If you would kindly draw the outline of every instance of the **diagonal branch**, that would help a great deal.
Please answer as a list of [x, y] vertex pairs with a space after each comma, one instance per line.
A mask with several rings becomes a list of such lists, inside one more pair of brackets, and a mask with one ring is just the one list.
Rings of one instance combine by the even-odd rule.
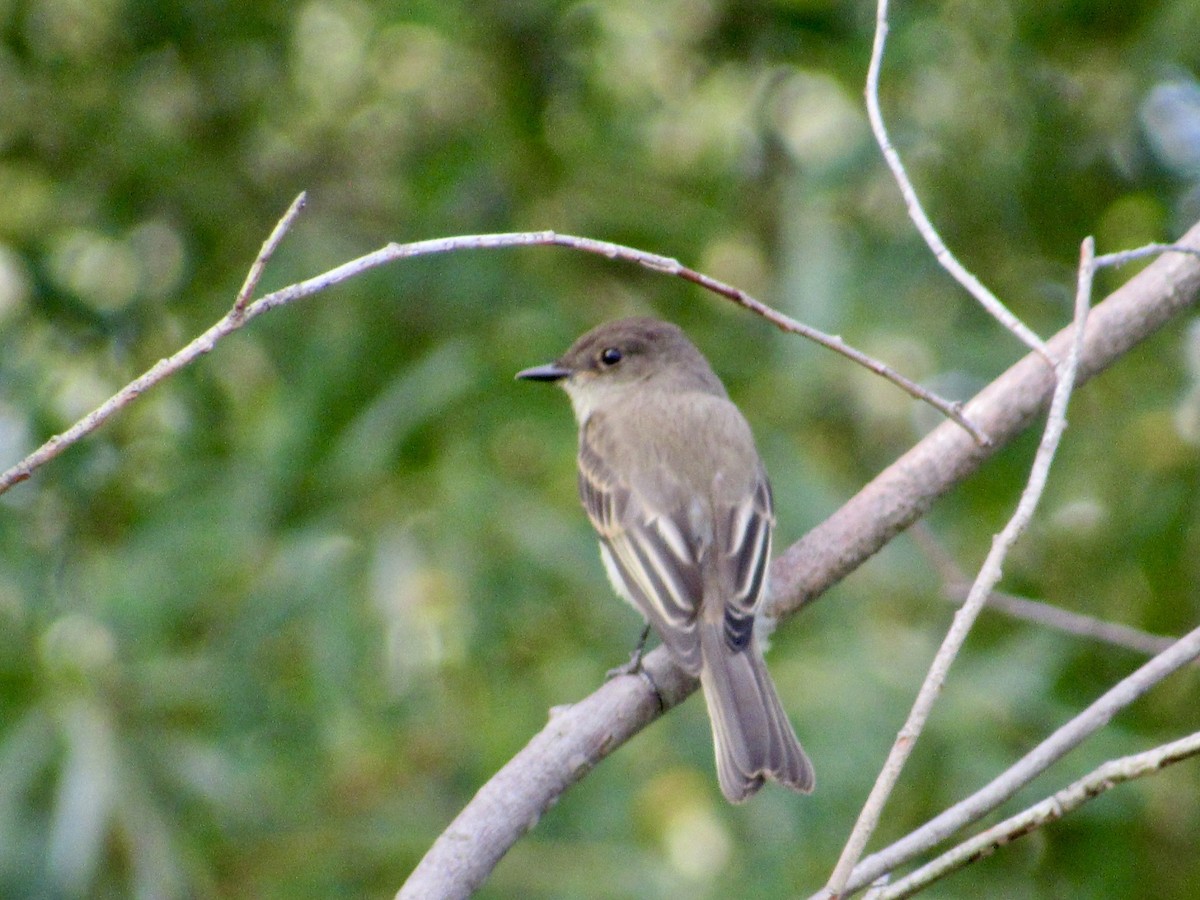
[[1130, 262], [1160, 255], [1167, 252], [1176, 252], [1200, 256], [1200, 250], [1175, 244], [1151, 243], [1134, 249], [1098, 256], [1095, 261], [1097, 268], [1117, 267], [1122, 266]]
[[[1048, 603], [993, 590], [988, 596], [987, 609], [1067, 634], [1105, 643], [1146, 655], [1159, 653], [1174, 643], [1175, 638], [1154, 634], [1120, 623], [1108, 621], [1076, 612]], [[919, 521], [908, 532], [940, 574], [943, 594], [948, 601], [957, 605], [965, 600], [971, 585], [962, 569], [925, 523]]]
[[86, 437], [148, 390], [212, 350], [220, 339], [239, 328], [263, 310], [245, 306], [249, 297], [257, 285], [266, 264], [306, 204], [306, 195], [303, 191], [293, 201], [262, 246], [230, 311], [206, 331], [170, 357], [162, 359], [64, 432], [53, 436], [25, 458], [0, 474], [0, 494], [29, 478], [34, 471], [54, 459], [69, 447]]
[[264, 242], [257, 257], [251, 267], [233, 305], [233, 312], [238, 315], [242, 314], [254, 293], [267, 264], [270, 260], [286, 234], [307, 204], [307, 193], [302, 191], [293, 201], [288, 209]]
[[1191, 735], [1144, 752], [1107, 761], [1087, 775], [1042, 801], [965, 841], [901, 879], [872, 895], [872, 900], [898, 900], [911, 896], [941, 878], [989, 855], [997, 849], [1038, 828], [1051, 823], [1111, 789], [1128, 781], [1158, 772], [1170, 765], [1200, 754], [1200, 731]]
[[[975, 472], [987, 458], [1029, 426], [1047, 406], [1055, 383], [1042, 357], [1031, 353], [994, 381], [965, 407], [966, 414], [994, 441], [990, 447], [979, 446], [957, 425], [946, 421], [884, 471], [828, 519], [786, 550], [771, 566], [772, 602], [767, 612], [779, 619], [791, 615], [854, 570], [898, 533], [925, 514], [934, 501]], [[615, 678], [562, 714], [553, 716], [547, 726], [477, 793], [423, 858], [397, 896], [401, 898], [465, 897], [482, 883], [503, 855], [576, 780], [662, 713], [652, 687], [639, 677]], [[1080, 358], [1079, 383], [1092, 378], [1196, 301], [1200, 286], [1200, 261], [1186, 254], [1173, 254], [1159, 258], [1092, 310]], [[671, 708], [695, 689], [696, 683], [671, 665], [664, 647], [647, 654], [644, 663], [664, 699], [663, 708]], [[1064, 355], [1073, 335], [1068, 327], [1047, 344], [1055, 356]], [[1200, 224], [1178, 242], [1185, 247], [1200, 248]]]
[[[1109, 722], [1117, 712], [1129, 705], [1169, 675], [1200, 656], [1200, 628], [1196, 628], [1114, 686], [1085, 709], [1054, 732], [1016, 763], [979, 791], [948, 809], [892, 845], [864, 859], [855, 868], [844, 889], [850, 892], [860, 889], [947, 838], [957, 830], [995, 809], [1067, 753]], [[830, 895], [821, 891], [812, 900], [823, 900]]]
[[1043, 492], [1054, 457], [1066, 427], [1066, 410], [1074, 387], [1090, 304], [1094, 270], [1094, 241], [1089, 236], [1082, 243], [1072, 340], [1064, 362], [1056, 366], [1056, 383], [1045, 428], [1030, 474], [1015, 511], [1002, 531], [995, 539], [964, 603], [958, 610], [922, 684], [909, 715], [898, 735], [830, 878], [828, 889], [830, 896], [840, 896], [849, 877], [877, 826], [885, 804], [893, 791], [940, 694], [951, 666], [965, 642], [992, 589], [1001, 578], [1003, 561], [1032, 518]]
[[938, 261], [990, 314], [1029, 348], [1040, 354], [1054, 366], [1055, 361], [1043, 341], [1014, 314], [968, 270], [964, 267], [947, 247], [927, 216], [898, 153], [892, 144], [883, 119], [879, 101], [879, 81], [888, 30], [888, 0], [877, 0], [876, 27], [865, 90], [865, 97], [870, 125], [879, 146], [903, 196], [910, 218]]
[[[784, 551], [772, 571], [773, 601], [770, 612], [780, 618], [803, 606], [862, 563], [896, 535], [923, 516], [937, 499], [971, 475], [996, 449], [1010, 442], [1044, 411], [1054, 386], [1053, 374], [1039, 355], [1027, 355], [985, 388], [963, 408], [968, 417], [994, 440], [993, 448], [977, 447], [959, 427], [944, 422], [874, 479], [823, 523]], [[1080, 360], [1079, 383], [1088, 381], [1195, 301], [1200, 287], [1200, 261], [1189, 254], [1169, 253], [1148, 266], [1092, 310]], [[1072, 329], [1066, 328], [1046, 343], [1055, 358], [1065, 355]], [[1177, 242], [1182, 247], [1200, 250], [1200, 223]]]

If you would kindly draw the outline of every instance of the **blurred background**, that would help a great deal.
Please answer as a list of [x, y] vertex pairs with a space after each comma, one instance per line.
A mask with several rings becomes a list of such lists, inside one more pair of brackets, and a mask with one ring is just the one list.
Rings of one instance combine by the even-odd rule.
[[[621, 314], [652, 314], [681, 323], [704, 350], [753, 424], [776, 489], [779, 549], [822, 520], [937, 421], [890, 385], [685, 283], [563, 249], [533, 248], [422, 259], [392, 266], [256, 321], [0, 500], [0, 895], [7, 897], [389, 897], [471, 794], [545, 723], [548, 708], [584, 697], [629, 653], [641, 624], [610, 592], [575, 492], [573, 420], [559, 391], [512, 381], [517, 369], [553, 359], [580, 331]], [[238, 3], [6, 0], [0, 3], [0, 463], [8, 466], [223, 315], [275, 220], [302, 188], [310, 204], [269, 267], [262, 291], [300, 280], [386, 243], [479, 232], [553, 228], [671, 255], [857, 345], [949, 396], [965, 399], [1023, 354], [939, 269], [911, 226], [866, 125], [861, 97], [873, 27], [871, 4], [801, 0], [286, 2]], [[1193, 2], [898, 3], [882, 93], [894, 140], [948, 245], [1042, 335], [1066, 323], [1080, 239], [1094, 233], [1102, 252], [1173, 238], [1200, 216], [1200, 7]], [[703, 705], [690, 701], [618, 751], [543, 818], [479, 892], [486, 898], [780, 897], [809, 892], [825, 879], [951, 615], [932, 563], [904, 536], [777, 634], [769, 661], [784, 701], [818, 771], [818, 792], [805, 800], [772, 788], [738, 809], [720, 799]], [[1180, 320], [1079, 394], [1041, 513], [1006, 566], [1005, 588], [1163, 634], [1194, 628], [1200, 611], [1200, 324]], [[988, 780], [1142, 659], [985, 613], [887, 811], [877, 842], [896, 838]], [[1194, 761], [1116, 791], [935, 888], [933, 896], [1190, 897], [1200, 881], [1200, 774]], [[1200, 686], [1189, 671], [1160, 687], [1021, 795], [1030, 802], [1113, 756], [1145, 749], [1196, 729]], [[1036, 441], [1028, 436], [935, 508], [929, 522], [945, 550], [973, 570], [1016, 501]], [[1127, 279], [1132, 267], [1100, 278], [1099, 295]]]

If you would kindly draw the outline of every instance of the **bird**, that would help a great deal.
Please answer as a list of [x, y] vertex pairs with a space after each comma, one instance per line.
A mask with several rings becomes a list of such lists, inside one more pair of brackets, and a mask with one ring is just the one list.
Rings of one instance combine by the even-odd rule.
[[581, 502], [598, 536], [604, 568], [615, 590], [647, 619], [678, 666], [700, 681], [711, 725], [719, 786], [728, 801], [741, 804], [770, 780], [805, 794], [815, 786], [813, 766], [794, 733], [766, 667], [755, 631], [755, 620], [766, 592], [774, 517], [772, 491], [749, 426], [703, 354], [676, 325], [644, 316], [603, 323], [579, 337], [557, 361], [518, 372], [517, 379], [560, 384], [569, 396], [579, 428], [578, 481]]

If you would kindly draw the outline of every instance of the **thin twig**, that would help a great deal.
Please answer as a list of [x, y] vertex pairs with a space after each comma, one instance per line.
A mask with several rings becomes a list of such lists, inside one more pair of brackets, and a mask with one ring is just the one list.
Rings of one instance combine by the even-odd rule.
[[1097, 269], [1121, 266], [1130, 262], [1171, 252], [1187, 254], [1200, 257], [1200, 250], [1176, 244], [1162, 243], [1153, 243], [1133, 249], [1102, 255], [1096, 258], [1095, 264]]
[[[986, 609], [1003, 613], [1011, 617], [1076, 636], [1098, 641], [1147, 655], [1156, 654], [1172, 645], [1177, 638], [1157, 635], [1125, 625], [1074, 612], [1047, 603], [993, 590], [987, 598]], [[918, 522], [908, 532], [937, 569], [943, 583], [943, 595], [951, 602], [960, 606], [969, 594], [970, 582], [961, 568], [936, 538], [926, 522]]]
[[325, 290], [373, 269], [399, 260], [460, 250], [509, 248], [542, 245], [561, 246], [635, 263], [652, 270], [682, 278], [727, 298], [760, 315], [783, 330], [795, 332], [840, 353], [888, 379], [917, 399], [926, 401], [968, 432], [979, 446], [987, 447], [991, 440], [962, 414], [961, 404], [946, 401], [833, 336], [826, 335], [784, 315], [738, 289], [682, 265], [675, 260], [621, 245], [549, 231], [460, 236], [402, 244], [392, 243], [317, 276], [275, 291], [247, 305], [243, 295], [257, 283], [261, 268], [303, 206], [303, 194], [293, 203], [265, 244], [230, 312], [175, 355], [159, 362], [66, 431], [49, 439], [30, 455], [0, 475], [0, 494], [29, 477], [33, 471], [91, 432], [142, 393], [212, 349], [218, 341], [265, 312]]
[[295, 199], [263, 244], [257, 257], [251, 267], [233, 305], [233, 313], [240, 317], [258, 285], [266, 265], [269, 261], [285, 235], [307, 203], [307, 194], [303, 190]]
[[839, 336], [829, 335], [778, 312], [740, 289], [685, 267], [673, 259], [658, 257], [652, 262], [646, 253], [645, 258], [632, 260], [645, 266], [683, 278], [731, 300], [763, 317], [783, 331], [798, 334], [846, 357], [895, 384], [914, 398], [926, 402], [965, 429], [980, 446], [988, 446], [991, 439], [963, 415], [961, 402], [948, 402], [879, 361], [845, 343]]
[[901, 191], [910, 217], [938, 261], [989, 313], [1028, 347], [1038, 353], [1053, 366], [1056, 362], [1041, 339], [1008, 309], [1004, 304], [961, 264], [946, 246], [926, 214], [899, 156], [891, 142], [882, 115], [879, 98], [879, 79], [888, 30], [888, 0], [878, 0], [874, 41], [869, 65], [865, 94], [868, 116], [876, 140]]
[[1118, 785], [1145, 775], [1158, 772], [1172, 764], [1200, 754], [1200, 731], [1186, 737], [1141, 753], [1107, 761], [1082, 778], [1040, 802], [967, 840], [887, 887], [869, 894], [875, 900], [899, 900], [912, 896], [936, 881], [972, 863], [991, 855], [997, 849], [1045, 825], [1052, 823]]
[[604, 241], [546, 231], [527, 234], [502, 234], [443, 239], [408, 245], [403, 255], [418, 255], [460, 249], [543, 244], [561, 246], [638, 264], [653, 271], [681, 278], [728, 299], [760, 316], [783, 331], [797, 334], [842, 355], [890, 381], [914, 398], [927, 403], [966, 430], [980, 446], [988, 446], [991, 439], [963, 415], [961, 403], [947, 401], [881, 362], [846, 344], [839, 336], [829, 335], [785, 315], [740, 289], [683, 265], [676, 259]]
[[[1131, 704], [1164, 679], [1200, 656], [1200, 627], [1187, 634], [1165, 651], [1144, 664], [1051, 734], [1020, 760], [987, 785], [888, 847], [863, 859], [856, 867], [844, 887], [845, 893], [859, 890], [941, 842], [966, 825], [988, 814], [1094, 733], [1105, 727], [1118, 712]], [[813, 896], [813, 900], [827, 900], [829, 894], [823, 891]]]
[[932, 663], [908, 717], [859, 816], [827, 886], [830, 895], [839, 897], [879, 821], [883, 809], [895, 786], [941, 690], [950, 667], [961, 648], [988, 596], [1000, 577], [1002, 564], [1012, 546], [1026, 528], [1041, 497], [1053, 459], [1066, 425], [1066, 409], [1073, 388], [1085, 332], [1094, 272], [1094, 243], [1090, 237], [1082, 242], [1074, 318], [1074, 338], [1066, 360], [1056, 367], [1057, 381], [1046, 425], [1026, 487], [1010, 520], [995, 540], [966, 601], [958, 611]]
[[253, 307], [245, 308], [242, 294], [256, 285], [266, 260], [273, 252], [304, 206], [305, 194], [301, 193], [293, 202], [275, 227], [252, 266], [242, 290], [229, 313], [206, 331], [172, 356], [158, 361], [155, 365], [63, 432], [50, 438], [32, 453], [0, 475], [0, 495], [31, 476], [33, 471], [60, 455], [64, 450], [97, 429], [112, 416], [131, 403], [148, 390], [200, 356], [211, 351], [217, 341], [252, 318]]
[[[1161, 652], [1172, 644], [1177, 638], [1153, 634], [1137, 628], [1064, 609], [1050, 604], [1003, 592], [992, 591], [987, 600], [987, 608], [1033, 623], [1065, 633], [1122, 648], [1148, 656]], [[965, 598], [967, 590], [965, 585], [960, 596]]]

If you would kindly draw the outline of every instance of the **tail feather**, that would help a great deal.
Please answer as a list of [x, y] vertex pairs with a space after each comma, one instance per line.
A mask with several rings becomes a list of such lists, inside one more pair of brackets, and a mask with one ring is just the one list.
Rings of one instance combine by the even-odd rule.
[[703, 662], [700, 677], [712, 727], [719, 783], [725, 797], [735, 804], [746, 800], [769, 779], [803, 793], [811, 792], [815, 784], [813, 768], [793, 731], [770, 678], [755, 639], [741, 650], [734, 650], [724, 641], [722, 625], [702, 622], [699, 627]]

